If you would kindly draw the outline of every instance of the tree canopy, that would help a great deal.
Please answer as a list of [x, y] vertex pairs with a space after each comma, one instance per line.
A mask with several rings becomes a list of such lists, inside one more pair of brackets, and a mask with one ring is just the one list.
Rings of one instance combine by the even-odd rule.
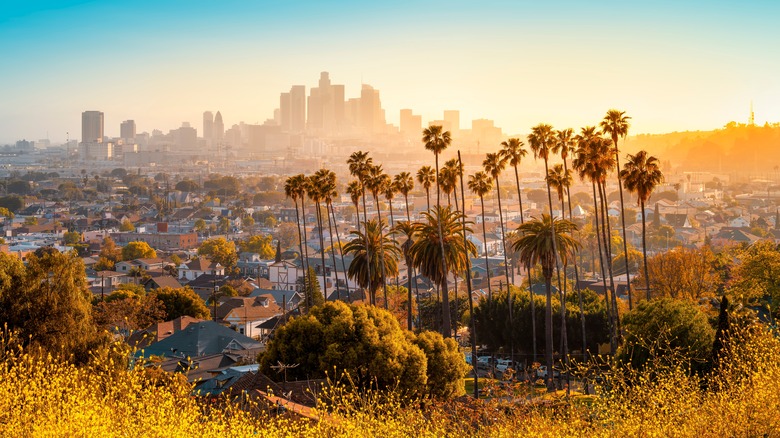
[[150, 247], [148, 243], [140, 241], [133, 241], [135, 242], [130, 242], [122, 248], [121, 252], [123, 260], [133, 260], [141, 258], [156, 258], [157, 256], [156, 251]]
[[230, 269], [237, 263], [238, 257], [236, 247], [234, 242], [228, 241], [223, 237], [216, 237], [204, 241], [198, 249], [198, 254], [201, 255], [208, 256], [212, 261], [220, 264], [224, 267]]
[[165, 311], [165, 320], [170, 320], [178, 318], [182, 316], [190, 316], [195, 318], [206, 319], [210, 318], [210, 313], [203, 300], [189, 287], [177, 288], [165, 287], [153, 290], [148, 294], [155, 297], [163, 303]]

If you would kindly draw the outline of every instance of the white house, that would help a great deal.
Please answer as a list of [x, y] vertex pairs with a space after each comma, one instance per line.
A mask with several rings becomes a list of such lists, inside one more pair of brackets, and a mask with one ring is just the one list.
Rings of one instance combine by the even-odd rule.
[[221, 276], [224, 276], [224, 267], [218, 263], [214, 263], [209, 259], [202, 257], [198, 257], [186, 263], [182, 263], [178, 268], [178, 279], [181, 280], [190, 281], [194, 280], [200, 276], [206, 274]]

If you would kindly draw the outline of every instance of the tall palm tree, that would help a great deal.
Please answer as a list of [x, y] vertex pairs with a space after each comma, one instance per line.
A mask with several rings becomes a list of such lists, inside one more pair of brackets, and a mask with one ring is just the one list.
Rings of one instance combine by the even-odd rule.
[[[381, 165], [372, 165], [368, 170], [368, 174], [365, 183], [366, 188], [372, 193], [377, 211], [377, 218], [380, 223], [382, 222], [381, 209], [379, 202], [379, 194], [384, 192], [387, 185], [390, 184], [390, 177], [384, 173]], [[384, 305], [385, 309], [388, 309], [387, 289], [386, 281], [387, 277], [384, 268], [385, 264], [380, 264], [383, 291], [384, 295]], [[381, 245], [378, 248], [380, 252], [384, 251]], [[383, 234], [383, 227], [380, 227], [380, 234]], [[383, 258], [383, 254], [379, 254], [380, 258]]]
[[396, 188], [396, 190], [404, 196], [407, 217], [407, 221], [411, 222], [410, 214], [408, 197], [409, 193], [413, 190], [414, 186], [414, 180], [409, 172], [402, 172], [394, 176], [393, 182]]
[[[562, 164], [556, 164], [550, 169], [546, 179], [548, 187], [555, 189], [557, 197], [561, 205], [561, 217], [565, 220], [564, 195], [572, 183], [571, 171], [565, 170]], [[566, 317], [566, 309], [567, 281], [562, 281], [561, 294], [561, 335], [560, 339], [561, 345], [561, 351], [565, 359], [568, 353]], [[566, 279], [566, 264], [564, 264], [564, 280]]]
[[629, 116], [625, 116], [625, 111], [621, 111], [614, 109], [609, 109], [606, 114], [600, 125], [602, 133], [610, 136], [614, 147], [615, 161], [618, 172], [618, 189], [620, 198], [622, 233], [625, 258], [625, 264], [627, 283], [627, 290], [629, 301], [629, 309], [633, 308], [633, 299], [631, 290], [628, 260], [628, 255], [626, 235], [625, 214], [623, 192], [620, 169], [619, 153], [618, 142], [619, 138], [625, 139], [630, 127]]
[[[301, 231], [301, 223], [298, 208], [297, 200], [300, 198], [303, 191], [301, 184], [305, 179], [302, 175], [290, 176], [285, 180], [284, 189], [286, 197], [292, 199], [294, 203], [296, 214], [296, 222], [299, 240], [299, 248], [302, 266], [304, 272], [307, 272], [303, 248], [304, 242]], [[303, 276], [304, 285], [303, 286], [306, 291], [306, 275]]]
[[[404, 240], [400, 247], [402, 255], [403, 254], [407, 268], [407, 301], [408, 305], [407, 312], [407, 329], [412, 331], [412, 276], [412, 262], [410, 249], [417, 236], [418, 228], [418, 224], [407, 221], [401, 221], [396, 224], [391, 233], [405, 237]], [[419, 304], [419, 294], [418, 292], [417, 297]]]
[[308, 182], [306, 190], [309, 197], [315, 203], [316, 209], [316, 213], [315, 217], [317, 222], [318, 234], [320, 244], [320, 248], [322, 268], [323, 294], [326, 301], [328, 297], [327, 288], [327, 280], [326, 276], [327, 272], [325, 261], [325, 252], [323, 228], [323, 223], [321, 215], [321, 202], [323, 198], [321, 183], [317, 174], [307, 177]]
[[543, 214], [541, 219], [534, 219], [519, 226], [517, 230], [518, 237], [513, 244], [513, 249], [518, 252], [521, 260], [529, 266], [540, 264], [545, 281], [546, 289], [545, 332], [546, 343], [545, 352], [545, 360], [548, 372], [548, 389], [552, 390], [553, 363], [552, 298], [552, 276], [559, 257], [563, 262], [572, 257], [580, 245], [570, 234], [577, 229], [577, 225], [570, 221], [563, 219], [555, 219], [548, 215]]
[[519, 138], [511, 138], [501, 143], [502, 149], [499, 151], [502, 156], [514, 169], [519, 204], [521, 223], [524, 223], [524, 217], [519, 179], [518, 167], [520, 164], [522, 159], [527, 154], [527, 150], [523, 148], [524, 144]]
[[369, 297], [371, 305], [376, 305], [376, 293], [383, 280], [379, 273], [383, 271], [391, 275], [397, 275], [399, 251], [392, 239], [384, 236], [382, 230], [386, 225], [375, 220], [370, 220], [365, 223], [363, 234], [359, 231], [352, 231], [351, 235], [356, 236], [344, 246], [344, 253], [354, 255], [347, 272], [348, 277], [352, 279], [360, 286], [369, 290]]
[[483, 167], [486, 173], [492, 177], [496, 187], [497, 198], [498, 202], [499, 218], [502, 240], [505, 272], [508, 290], [510, 282], [508, 255], [507, 257], [508, 249], [506, 242], [506, 234], [504, 226], [503, 215], [500, 192], [500, 184], [499, 177], [506, 165], [506, 160], [498, 153], [488, 153], [483, 163]]
[[[435, 158], [435, 173], [437, 180], [439, 176], [439, 156], [451, 143], [451, 135], [449, 131], [444, 131], [441, 125], [433, 125], [423, 130], [423, 135], [422, 140], [426, 150], [433, 151]], [[451, 324], [449, 312], [449, 297], [446, 285], [447, 264], [444, 239], [441, 220], [437, 220], [439, 236], [441, 263], [441, 268], [444, 273], [444, 287], [442, 290], [442, 297], [443, 301], [447, 306], [442, 308], [443, 319], [443, 328], [447, 330], [446, 337], [451, 336]], [[436, 181], [437, 195], [437, 216], [441, 212], [440, 193], [438, 180]]]
[[[373, 159], [368, 156], [368, 152], [356, 151], [351, 154], [347, 161], [350, 173], [353, 177], [357, 179], [361, 186], [361, 195], [363, 207], [363, 211], [364, 223], [367, 222], [367, 210], [366, 205], [365, 182], [370, 168], [373, 164]], [[365, 256], [367, 260], [371, 258], [370, 252], [371, 248], [369, 247]], [[367, 277], [369, 282], [373, 280], [373, 276], [370, 272]], [[366, 263], [366, 267], [370, 270], [372, 266], [370, 263]], [[373, 286], [369, 284], [369, 289]], [[358, 227], [358, 231], [360, 231], [360, 227]]]
[[[556, 136], [556, 150], [560, 155], [562, 159], [564, 173], [570, 175], [570, 171], [568, 167], [568, 161], [569, 155], [575, 154], [577, 141], [571, 128], [557, 131]], [[583, 298], [579, 280], [578, 263], [576, 257], [571, 262], [573, 262], [575, 278], [575, 289], [578, 296], [578, 300], [582, 330], [582, 348], [583, 358], [585, 358], [586, 350], [586, 329]], [[566, 188], [566, 192], [569, 216], [569, 219], [573, 221], [570, 188], [571, 180]]]
[[620, 173], [620, 178], [624, 180], [626, 188], [629, 192], [637, 194], [637, 202], [641, 209], [642, 225], [642, 238], [644, 269], [646, 288], [646, 300], [650, 299], [650, 295], [649, 273], [647, 264], [646, 245], [646, 230], [645, 203], [649, 198], [656, 186], [663, 182], [663, 177], [658, 159], [650, 155], [643, 150], [634, 155], [628, 155], [628, 159]]
[[484, 246], [485, 263], [488, 287], [488, 296], [492, 298], [492, 290], [490, 276], [489, 260], [486, 241], [487, 240], [486, 233], [485, 215], [484, 200], [484, 196], [490, 192], [493, 186], [491, 177], [489, 177], [484, 171], [480, 171], [469, 177], [468, 185], [471, 192], [479, 196], [480, 200], [482, 215], [483, 240]]
[[360, 231], [360, 222], [359, 217], [360, 213], [359, 206], [360, 199], [363, 194], [363, 188], [359, 180], [352, 180], [347, 186], [346, 190], [347, 194], [349, 194], [351, 201], [355, 207], [356, 213], [356, 228]]
[[452, 182], [451, 171], [446, 165], [440, 170], [438, 180], [439, 184], [439, 188], [447, 197], [447, 205], [450, 206], [452, 205], [452, 200], [451, 195], [455, 188]]
[[[454, 158], [447, 161], [442, 169], [443, 176], [446, 180], [446, 186], [452, 193], [455, 205], [455, 211], [461, 211], [459, 206], [457, 192], [457, 187], [458, 179], [463, 172], [463, 167], [457, 158]], [[458, 274], [456, 273], [454, 277], [455, 283], [455, 298], [454, 296], [455, 304], [455, 308], [458, 309]], [[465, 213], [465, 204], [464, 206], [464, 215]], [[449, 192], [448, 194], [448, 200], [449, 198]]]
[[427, 205], [427, 210], [431, 210], [430, 199], [430, 188], [435, 182], [436, 178], [436, 174], [434, 169], [429, 166], [422, 166], [418, 171], [416, 175], [417, 180], [421, 185], [424, 189], [426, 193]]
[[446, 308], [442, 313], [442, 335], [446, 337], [452, 336], [447, 285], [448, 274], [464, 271], [471, 268], [469, 255], [477, 253], [473, 243], [467, 240], [464, 233], [472, 231], [467, 227], [463, 227], [462, 221], [462, 213], [454, 211], [447, 207], [437, 206], [433, 211], [423, 213], [425, 221], [419, 225], [418, 234], [418, 239], [414, 241], [410, 249], [412, 263], [421, 273], [440, 286], [442, 293], [442, 306]]
[[[336, 176], [334, 172], [326, 169], [322, 169], [314, 173], [319, 185], [322, 198], [325, 203], [325, 215], [327, 219], [329, 230], [329, 234], [331, 249], [331, 257], [333, 265], [335, 277], [335, 287], [337, 295], [337, 299], [340, 299], [339, 278], [333, 235], [333, 228], [331, 222], [331, 217], [335, 224], [335, 215], [331, 215], [332, 199], [338, 196], [336, 188]], [[339, 246], [339, 253], [342, 251]], [[343, 257], [342, 262], [343, 265]]]

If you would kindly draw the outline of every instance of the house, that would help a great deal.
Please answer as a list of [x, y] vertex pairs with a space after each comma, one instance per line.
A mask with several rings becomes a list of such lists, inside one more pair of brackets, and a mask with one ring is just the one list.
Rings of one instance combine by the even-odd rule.
[[224, 267], [218, 263], [214, 263], [210, 260], [204, 257], [198, 257], [188, 262], [182, 263], [178, 268], [178, 277], [180, 281], [188, 282], [196, 279], [202, 275], [207, 274], [220, 276], [224, 276]]
[[275, 260], [262, 260], [259, 254], [247, 252], [240, 252], [236, 266], [239, 270], [240, 274], [244, 276], [250, 276], [256, 278], [269, 278], [269, 267]]
[[727, 222], [729, 227], [738, 228], [749, 228], [750, 226], [750, 220], [746, 218], [743, 216], [739, 216]]
[[750, 233], [737, 228], [727, 227], [723, 227], [716, 235], [712, 237], [711, 242], [713, 246], [725, 246], [731, 244], [743, 244], [750, 245], [762, 239], [761, 238]]
[[137, 268], [148, 271], [162, 270], [166, 264], [164, 260], [159, 258], [142, 258], [128, 261], [119, 262], [115, 264], [115, 271], [120, 272], [130, 272], [132, 269]]
[[136, 331], [127, 338], [126, 342], [130, 345], [137, 348], [143, 348], [149, 345], [160, 341], [185, 328], [190, 324], [203, 321], [189, 316], [183, 316], [172, 320], [153, 324], [145, 329]]
[[298, 290], [298, 279], [303, 277], [304, 273], [303, 268], [288, 260], [282, 260], [269, 265], [269, 279], [274, 289], [281, 290], [286, 290], [293, 291]]
[[261, 343], [213, 321], [200, 321], [202, 322], [191, 323], [181, 330], [174, 333], [162, 340], [152, 344], [145, 348], [142, 353], [146, 357], [153, 356], [192, 358], [225, 353], [244, 353], [248, 360], [252, 360], [263, 347]]
[[160, 276], [152, 277], [148, 279], [142, 283], [146, 291], [163, 288], [179, 289], [183, 287], [179, 281], [175, 277], [168, 275], [162, 275]]
[[281, 315], [283, 312], [281, 307], [277, 305], [273, 297], [269, 295], [261, 295], [253, 298], [241, 297], [232, 297], [227, 300], [217, 307], [217, 319], [227, 324], [240, 333], [254, 338], [262, 335], [261, 331], [253, 329], [255, 326], [275, 316]]
[[276, 304], [282, 307], [282, 309], [288, 311], [296, 308], [303, 299], [303, 295], [301, 292], [284, 290], [285, 289], [271, 289], [257, 288], [248, 295], [251, 298], [257, 297], [263, 295], [270, 295]]
[[680, 214], [668, 213], [662, 216], [666, 223], [674, 228], [693, 228], [689, 218], [687, 214]]

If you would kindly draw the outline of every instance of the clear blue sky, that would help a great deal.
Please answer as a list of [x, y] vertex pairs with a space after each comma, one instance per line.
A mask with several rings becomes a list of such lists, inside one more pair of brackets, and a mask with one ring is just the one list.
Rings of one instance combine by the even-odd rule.
[[390, 122], [397, 123], [399, 109], [412, 108], [426, 120], [440, 118], [444, 109], [460, 109], [463, 128], [474, 118], [491, 118], [509, 134], [522, 133], [541, 121], [562, 128], [595, 124], [609, 107], [625, 110], [633, 117], [633, 133], [717, 128], [731, 120], [746, 121], [752, 99], [758, 123], [780, 121], [780, 59], [778, 55], [780, 2], [660, 1], [639, 5], [623, 1], [594, 2], [524, 1], [349, 2], [118, 1], [19, 1], [0, 10], [0, 96], [0, 142], [50, 137], [54, 141], [80, 137], [80, 111], [104, 110], [107, 135], [118, 135], [120, 121], [135, 118], [139, 131], [170, 130], [187, 121], [200, 130], [202, 111], [221, 110], [227, 126], [243, 121], [251, 124], [271, 118], [280, 93], [294, 84], [315, 85], [321, 71], [330, 71], [333, 82], [345, 84], [347, 97], [357, 96], [361, 81], [378, 88]]

